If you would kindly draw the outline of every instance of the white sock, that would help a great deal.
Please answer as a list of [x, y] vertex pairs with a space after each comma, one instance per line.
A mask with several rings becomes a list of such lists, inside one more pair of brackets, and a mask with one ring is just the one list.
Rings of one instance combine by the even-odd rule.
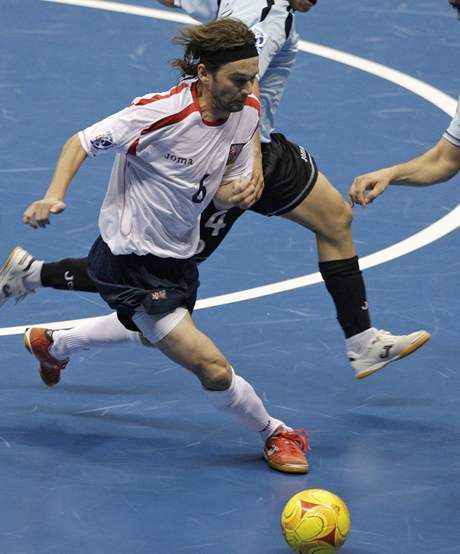
[[240, 376], [234, 374], [231, 385], [227, 390], [221, 391], [213, 391], [205, 389], [205, 393], [213, 404], [221, 411], [233, 416], [246, 427], [259, 433], [264, 442], [275, 432], [278, 427], [282, 426], [287, 428], [282, 421], [273, 418], [269, 415], [260, 399], [251, 385]]
[[80, 350], [84, 350], [94, 347], [108, 346], [113, 344], [130, 343], [142, 344], [140, 333], [130, 331], [123, 326], [118, 319], [116, 312], [108, 315], [90, 319], [90, 320], [80, 323], [76, 327], [66, 330], [58, 330], [53, 333], [53, 343], [50, 349], [50, 353], [58, 359], [65, 359], [72, 353]]
[[23, 278], [23, 284], [26, 289], [30, 291], [33, 291], [42, 286], [41, 279], [41, 270], [44, 263], [43, 261], [34, 260], [26, 274]]
[[360, 354], [369, 344], [377, 335], [378, 332], [376, 328], [372, 327], [360, 333], [346, 339], [346, 348], [347, 352], [352, 352], [356, 354]]

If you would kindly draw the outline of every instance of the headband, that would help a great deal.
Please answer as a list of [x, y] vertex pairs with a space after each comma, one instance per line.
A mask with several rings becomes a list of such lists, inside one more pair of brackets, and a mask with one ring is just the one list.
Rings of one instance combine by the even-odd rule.
[[231, 49], [223, 49], [208, 51], [201, 51], [200, 57], [213, 64], [222, 65], [235, 61], [256, 57], [259, 55], [255, 44], [250, 44]]

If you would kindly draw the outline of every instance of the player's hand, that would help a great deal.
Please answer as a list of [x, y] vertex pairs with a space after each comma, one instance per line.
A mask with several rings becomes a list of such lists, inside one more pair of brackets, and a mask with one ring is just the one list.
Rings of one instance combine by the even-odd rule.
[[229, 201], [232, 205], [244, 210], [248, 209], [257, 199], [256, 192], [256, 188], [252, 179], [253, 178], [242, 177], [232, 183], [232, 194], [230, 197]]
[[351, 206], [358, 204], [364, 207], [372, 202], [376, 198], [386, 190], [392, 180], [388, 169], [383, 169], [356, 177], [353, 182], [348, 192], [349, 200]]
[[49, 218], [50, 214], [59, 214], [66, 208], [66, 204], [62, 200], [55, 198], [44, 198], [34, 202], [24, 211], [23, 218], [24, 223], [30, 225], [34, 228], [45, 227], [50, 223]]
[[262, 161], [262, 156], [259, 151], [259, 155], [255, 154], [254, 157], [253, 170], [251, 178], [252, 185], [254, 186], [255, 192], [255, 201], [259, 200], [263, 192], [264, 188], [264, 179]]
[[234, 207], [238, 207], [244, 210], [251, 206], [256, 200], [256, 194], [255, 187], [250, 178], [242, 177], [242, 178], [222, 184], [218, 189], [213, 200], [217, 208], [222, 209], [228, 209]]

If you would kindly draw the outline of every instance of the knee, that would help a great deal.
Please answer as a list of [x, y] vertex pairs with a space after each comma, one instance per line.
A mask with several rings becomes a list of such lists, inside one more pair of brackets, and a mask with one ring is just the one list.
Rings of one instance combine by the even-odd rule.
[[223, 358], [209, 359], [202, 358], [194, 362], [194, 372], [200, 380], [205, 389], [216, 391], [222, 391], [228, 389], [232, 383], [233, 373], [229, 363]]
[[352, 209], [350, 205], [346, 202], [342, 200], [341, 205], [339, 210], [338, 219], [341, 229], [348, 231], [350, 228], [352, 223], [353, 217]]
[[327, 220], [324, 223], [322, 234], [330, 240], [339, 241], [349, 236], [353, 217], [351, 206], [341, 198], [337, 201], [329, 208]]

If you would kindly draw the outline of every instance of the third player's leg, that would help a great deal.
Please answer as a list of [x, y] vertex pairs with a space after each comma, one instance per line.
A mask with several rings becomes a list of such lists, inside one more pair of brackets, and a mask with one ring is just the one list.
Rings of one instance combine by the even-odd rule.
[[294, 209], [283, 216], [313, 231], [316, 236], [319, 259], [321, 262], [326, 261], [353, 258], [356, 254], [351, 233], [352, 212], [350, 207], [344, 200], [341, 195], [323, 174], [319, 172], [316, 184], [306, 198]]

